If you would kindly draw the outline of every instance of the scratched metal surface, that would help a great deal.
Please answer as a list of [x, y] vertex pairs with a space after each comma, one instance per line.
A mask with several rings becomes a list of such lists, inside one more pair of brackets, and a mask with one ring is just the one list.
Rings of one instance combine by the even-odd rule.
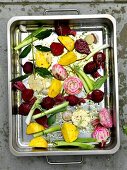
[[[121, 128], [125, 121], [127, 123], [127, 101], [126, 103], [127, 97], [127, 90], [126, 92], [127, 84], [127, 17], [126, 13], [127, 9], [127, 5], [126, 0], [122, 1], [123, 0], [115, 0], [117, 1], [109, 0], [98, 0], [94, 1], [90, 0], [89, 3], [85, 0], [81, 0], [76, 3], [76, 1], [67, 0], [63, 1], [57, 0], [58, 1], [48, 0], [43, 1], [39, 0], [38, 1], [30, 0], [1, 0], [0, 3], [0, 170], [28, 170], [26, 169], [35, 170], [60, 170], [58, 169], [65, 170], [72, 170], [76, 169], [85, 170], [96, 170], [100, 169], [105, 170], [127, 170], [127, 136], [124, 135]], [[7, 56], [6, 33], [6, 26], [7, 22], [12, 16], [23, 15], [42, 15], [45, 9], [62, 9], [65, 8], [75, 8], [79, 10], [81, 14], [90, 14], [107, 13], [113, 15], [117, 20], [117, 30], [118, 52], [118, 58], [119, 80], [119, 91], [120, 113], [120, 117], [121, 139], [121, 146], [119, 150], [115, 155], [99, 156], [85, 156], [83, 165], [62, 165], [64, 166], [56, 165], [48, 165], [46, 162], [45, 157], [16, 157], [11, 154], [9, 150], [8, 143], [8, 122], [7, 99], [8, 94], [7, 89]]]

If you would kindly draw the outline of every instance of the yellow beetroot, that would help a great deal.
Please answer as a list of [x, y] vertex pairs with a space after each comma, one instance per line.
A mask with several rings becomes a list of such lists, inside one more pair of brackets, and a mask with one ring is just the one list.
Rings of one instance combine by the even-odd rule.
[[68, 52], [62, 56], [61, 57], [58, 62], [58, 64], [65, 66], [66, 66], [73, 63], [77, 60], [77, 58], [76, 54], [72, 51], [71, 51], [69, 52]]
[[46, 148], [48, 147], [48, 143], [47, 142], [43, 137], [39, 136], [39, 137], [34, 138], [29, 142], [29, 146], [32, 147], [38, 147], [41, 148], [39, 147]]
[[61, 131], [65, 141], [68, 142], [72, 142], [76, 140], [78, 136], [79, 132], [76, 126], [71, 123], [67, 122], [63, 123], [63, 124], [61, 128]]
[[71, 37], [67, 36], [58, 36], [58, 40], [65, 46], [68, 51], [72, 51], [74, 48], [74, 41]]
[[51, 87], [50, 85], [48, 92], [48, 96], [52, 98], [56, 97], [61, 91], [62, 87], [61, 81], [57, 80], [58, 79], [53, 79], [51, 83]]

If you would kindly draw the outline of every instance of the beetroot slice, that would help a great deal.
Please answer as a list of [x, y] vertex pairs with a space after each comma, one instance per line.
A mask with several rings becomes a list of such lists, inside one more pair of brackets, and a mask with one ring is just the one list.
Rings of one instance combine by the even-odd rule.
[[74, 47], [75, 45], [75, 50], [80, 53], [84, 54], [88, 54], [86, 55], [90, 54], [90, 50], [88, 44], [85, 40], [81, 39], [77, 39], [79, 40], [76, 40], [75, 44]]
[[[46, 128], [48, 128], [48, 119], [46, 115], [40, 118], [35, 119], [36, 122], [42, 125]], [[35, 109], [34, 113], [32, 114], [35, 115], [40, 113], [42, 112], [38, 109]]]

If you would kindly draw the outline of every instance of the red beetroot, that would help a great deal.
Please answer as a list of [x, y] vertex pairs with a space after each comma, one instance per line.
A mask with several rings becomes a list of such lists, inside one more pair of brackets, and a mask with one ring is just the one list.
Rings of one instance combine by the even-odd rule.
[[106, 58], [105, 54], [103, 52], [99, 52], [97, 53], [93, 56], [93, 60], [97, 65], [97, 66], [99, 69], [101, 65], [103, 69], [104, 66], [104, 63]]
[[27, 116], [32, 106], [28, 103], [24, 102], [20, 104], [22, 105], [19, 106], [19, 114], [22, 115]]
[[24, 73], [28, 74], [33, 72], [33, 63], [29, 62], [27, 62], [22, 66], [23, 68]]
[[47, 110], [53, 107], [55, 103], [54, 99], [49, 97], [45, 97], [44, 99], [43, 97], [41, 104], [42, 108], [47, 109]]
[[55, 42], [53, 42], [50, 46], [51, 51], [54, 56], [58, 56], [62, 54], [64, 51], [64, 46], [62, 44]]
[[65, 99], [62, 94], [59, 94], [54, 98], [55, 104], [56, 105], [63, 103], [65, 100]]
[[76, 31], [70, 29], [68, 22], [62, 21], [56, 21], [55, 24], [55, 31], [57, 34], [58, 35], [71, 35], [75, 36], [76, 35]]
[[96, 72], [97, 71], [97, 67], [95, 62], [91, 61], [85, 65], [83, 69], [86, 74], [92, 74]]
[[85, 103], [85, 99], [81, 98], [76, 97], [78, 96], [73, 95], [69, 95], [64, 97], [66, 101], [68, 101], [70, 106], [76, 106], [78, 103], [80, 106], [81, 103]]
[[36, 100], [36, 97], [33, 97], [29, 102], [25, 102], [21, 103], [21, 105], [19, 107], [19, 113], [20, 115], [24, 115], [24, 116], [28, 115], [29, 112], [33, 105]]
[[[35, 119], [36, 122], [42, 125], [46, 128], [48, 128], [48, 119], [46, 115], [40, 118]], [[38, 109], [35, 109], [34, 113], [32, 114], [35, 115], [40, 113], [42, 112]]]
[[93, 102], [98, 103], [102, 101], [104, 96], [104, 93], [100, 90], [95, 90], [91, 93], [91, 97], [92, 101], [95, 101]]
[[85, 40], [81, 39], [77, 39], [79, 40], [76, 40], [75, 44], [74, 47], [75, 45], [75, 50], [79, 52], [80, 53], [85, 54], [89, 55], [87, 54], [90, 54], [90, 50], [88, 44]]
[[100, 77], [101, 77], [101, 76], [97, 70], [96, 72], [95, 72], [91, 74], [94, 79]]
[[27, 88], [25, 86], [21, 81], [17, 81], [17, 82], [12, 83], [12, 88], [13, 90], [17, 90], [17, 89], [21, 91], [22, 91]]
[[31, 100], [33, 97], [34, 91], [31, 89], [25, 89], [23, 90], [21, 96], [22, 94], [22, 99], [27, 102]]

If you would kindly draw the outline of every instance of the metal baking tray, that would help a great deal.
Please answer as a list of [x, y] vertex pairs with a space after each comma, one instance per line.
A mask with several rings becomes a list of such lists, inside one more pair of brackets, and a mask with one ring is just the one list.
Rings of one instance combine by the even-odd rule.
[[[116, 152], [119, 148], [120, 144], [119, 127], [119, 114], [118, 91], [118, 80], [117, 59], [117, 55], [116, 32], [116, 23], [115, 19], [111, 15], [105, 14], [93, 15], [59, 15], [56, 17], [55, 15], [51, 16], [19, 16], [11, 18], [8, 22], [7, 27], [7, 34], [8, 56], [8, 88], [9, 122], [9, 144], [10, 150], [14, 155], [19, 156], [42, 156], [71, 155], [89, 155], [108, 154], [112, 154]], [[101, 45], [105, 43], [109, 43], [111, 48], [105, 49], [105, 52], [108, 57], [106, 59], [106, 66], [105, 71], [110, 75], [105, 84], [103, 88], [105, 93], [104, 101], [102, 105], [112, 110], [113, 116], [113, 121], [114, 125], [112, 129], [112, 134], [110, 139], [105, 148], [101, 149], [97, 148], [93, 150], [82, 150], [78, 148], [56, 148], [50, 147], [47, 149], [33, 149], [27, 146], [30, 139], [25, 133], [25, 128], [24, 117], [17, 114], [17, 109], [20, 103], [20, 93], [12, 91], [11, 86], [11, 79], [18, 76], [22, 74], [18, 60], [18, 53], [15, 52], [14, 47], [19, 42], [27, 35], [32, 31], [43, 25], [48, 28], [53, 28], [55, 20], [68, 20], [70, 26], [77, 30], [79, 32], [85, 31], [86, 32], [95, 32], [99, 37]], [[22, 32], [20, 29], [20, 25], [26, 25], [27, 33]]]

